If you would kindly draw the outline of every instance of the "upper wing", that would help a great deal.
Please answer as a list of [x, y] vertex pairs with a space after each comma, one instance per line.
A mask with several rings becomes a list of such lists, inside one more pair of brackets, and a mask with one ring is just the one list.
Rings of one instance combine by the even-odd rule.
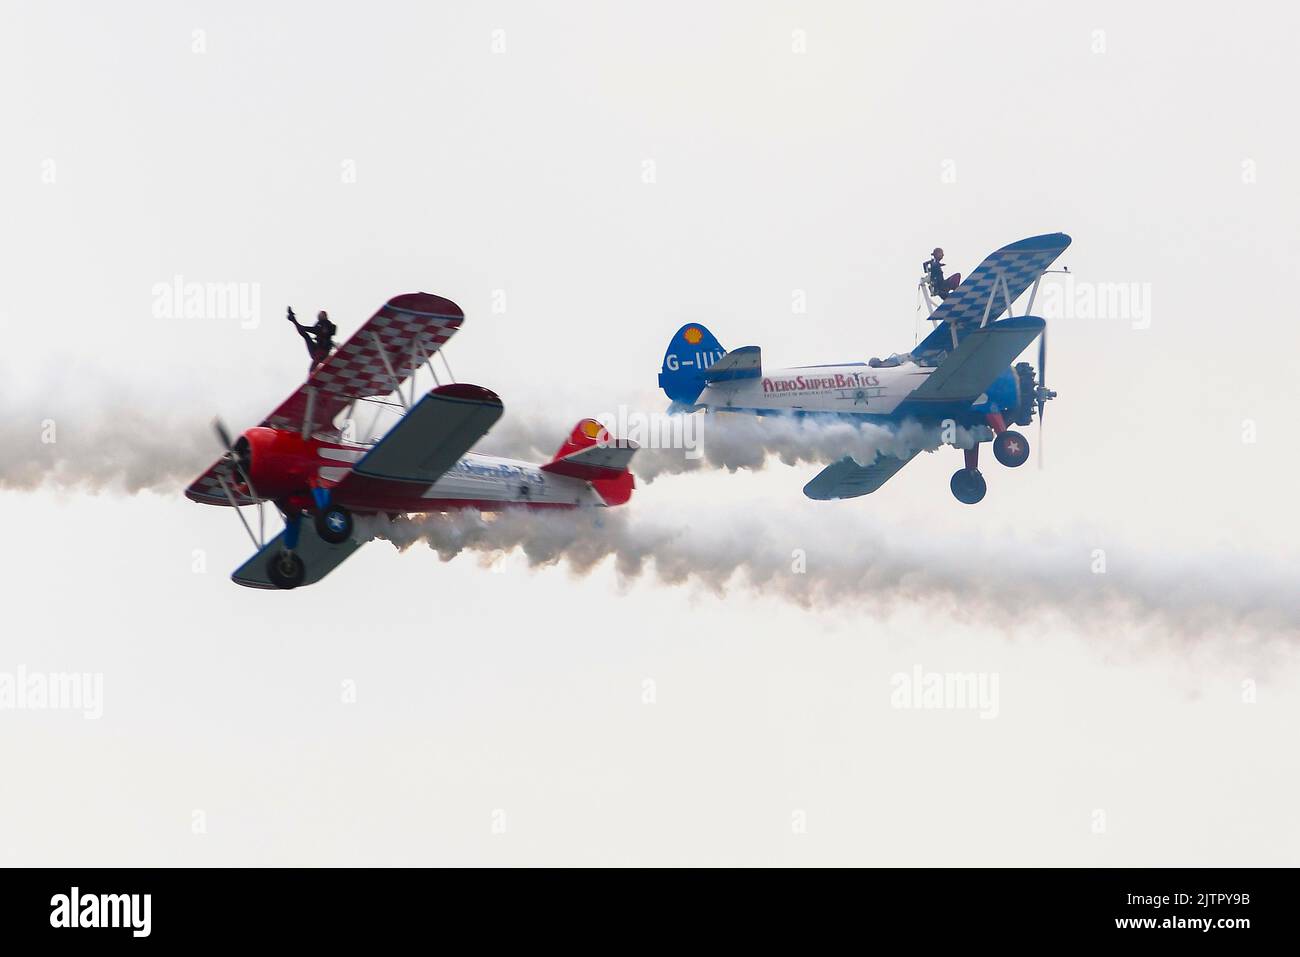
[[[449, 299], [426, 293], [402, 294], [390, 300], [260, 424], [264, 426], [304, 431], [306, 435], [331, 427], [335, 417], [355, 399], [387, 394], [396, 390], [455, 333], [465, 318], [461, 308]], [[220, 473], [230, 485], [230, 472], [218, 460], [188, 487], [185, 495], [198, 503], [230, 505], [217, 479]], [[237, 505], [253, 504], [253, 500], [231, 489]]]
[[852, 457], [847, 456], [828, 466], [815, 476], [803, 489], [805, 496], [815, 500], [830, 500], [856, 497], [874, 492], [907, 464], [918, 453], [914, 452], [905, 458], [879, 453], [871, 466], [860, 466]]
[[917, 358], [933, 357], [951, 349], [952, 337], [950, 322], [955, 324], [960, 337], [969, 329], [978, 327], [986, 317], [990, 320], [996, 319], [1043, 274], [1070, 244], [1071, 238], [1062, 232], [1028, 238], [1002, 248], [990, 254], [932, 314], [931, 319], [942, 322], [911, 352]]
[[[423, 489], [431, 485], [453, 465], [494, 425], [503, 412], [502, 400], [489, 390], [469, 384], [453, 384], [434, 389], [410, 410], [352, 469], [332, 491], [333, 499], [343, 505], [371, 506], [393, 496], [398, 487], [415, 485]], [[409, 495], [410, 489], [405, 487], [400, 493]]]
[[920, 386], [907, 396], [893, 413], [900, 417], [933, 412], [937, 406], [964, 405], [973, 402], [988, 388], [1022, 350], [1040, 334], [1045, 324], [1041, 318], [1020, 316], [1008, 318], [968, 332], [961, 340], [957, 349], [951, 352]]
[[[304, 520], [300, 524], [299, 538], [295, 551], [304, 564], [305, 576], [302, 585], [309, 585], [321, 580], [355, 552], [361, 546], [357, 542], [349, 540], [337, 545], [325, 543], [316, 533], [312, 522]], [[279, 554], [284, 536], [282, 532], [234, 571], [231, 577], [235, 583], [249, 587], [269, 589], [276, 588], [267, 574], [267, 567], [272, 557]]]
[[353, 400], [392, 393], [447, 342], [464, 321], [463, 310], [449, 299], [426, 293], [413, 293], [396, 296], [377, 311], [355, 334], [314, 371], [304, 383], [265, 419], [264, 426], [313, 432], [331, 427], [334, 418]]

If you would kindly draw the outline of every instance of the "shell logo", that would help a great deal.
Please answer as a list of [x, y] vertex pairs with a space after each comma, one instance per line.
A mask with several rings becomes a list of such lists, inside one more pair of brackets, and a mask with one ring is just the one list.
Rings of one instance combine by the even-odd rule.
[[604, 427], [597, 421], [593, 419], [587, 419], [582, 422], [581, 427], [582, 434], [588, 438], [593, 440], [598, 439]]
[[702, 341], [703, 335], [701, 330], [696, 327], [690, 327], [683, 333], [683, 337], [686, 342], [692, 345], [697, 345]]

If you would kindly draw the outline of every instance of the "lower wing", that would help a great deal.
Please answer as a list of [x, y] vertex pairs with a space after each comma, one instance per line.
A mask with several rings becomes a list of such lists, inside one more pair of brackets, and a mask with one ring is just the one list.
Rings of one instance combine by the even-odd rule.
[[875, 461], [869, 466], [861, 466], [852, 457], [847, 456], [826, 467], [803, 488], [804, 493], [808, 498], [816, 500], [832, 500], [856, 497], [876, 491], [918, 454], [914, 452], [906, 457], [878, 454]]
[[[309, 585], [320, 581], [360, 548], [360, 544], [350, 540], [337, 545], [324, 542], [316, 533], [311, 521], [300, 521], [300, 531], [295, 553], [302, 562], [305, 573], [300, 585]], [[271, 589], [280, 587], [273, 583], [270, 574], [270, 564], [280, 559], [285, 533], [282, 532], [239, 567], [231, 576], [235, 583], [249, 587]]]
[[426, 488], [434, 483], [486, 434], [504, 412], [501, 400], [489, 390], [469, 384], [451, 384], [434, 389], [410, 410], [352, 469], [333, 490], [333, 499], [343, 505], [364, 510], [367, 500], [377, 495], [381, 498], [397, 484]]
[[964, 334], [959, 343], [918, 388], [908, 395], [892, 414], [900, 418], [911, 416], [923, 417], [975, 402], [1009, 365], [1043, 330], [1045, 321], [1036, 317], [1011, 317]]

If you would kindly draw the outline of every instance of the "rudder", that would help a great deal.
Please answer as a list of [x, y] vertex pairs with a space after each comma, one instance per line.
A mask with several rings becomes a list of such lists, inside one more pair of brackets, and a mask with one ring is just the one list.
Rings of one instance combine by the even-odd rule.
[[698, 323], [690, 323], [681, 327], [672, 338], [667, 348], [659, 377], [659, 385], [674, 403], [693, 404], [705, 387], [704, 371], [727, 352], [707, 328]]

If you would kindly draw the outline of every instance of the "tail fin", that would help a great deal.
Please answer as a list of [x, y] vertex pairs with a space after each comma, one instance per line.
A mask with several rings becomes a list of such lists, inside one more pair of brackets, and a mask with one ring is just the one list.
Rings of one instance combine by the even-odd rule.
[[593, 419], [583, 419], [575, 427], [550, 462], [540, 467], [545, 471], [588, 481], [608, 506], [622, 505], [630, 498], [636, 483], [627, 466], [639, 446], [629, 441], [613, 439], [601, 423]]
[[704, 371], [724, 355], [725, 351], [714, 336], [702, 324], [692, 323], [680, 328], [669, 343], [659, 377], [659, 385], [674, 403], [692, 405], [706, 386]]

